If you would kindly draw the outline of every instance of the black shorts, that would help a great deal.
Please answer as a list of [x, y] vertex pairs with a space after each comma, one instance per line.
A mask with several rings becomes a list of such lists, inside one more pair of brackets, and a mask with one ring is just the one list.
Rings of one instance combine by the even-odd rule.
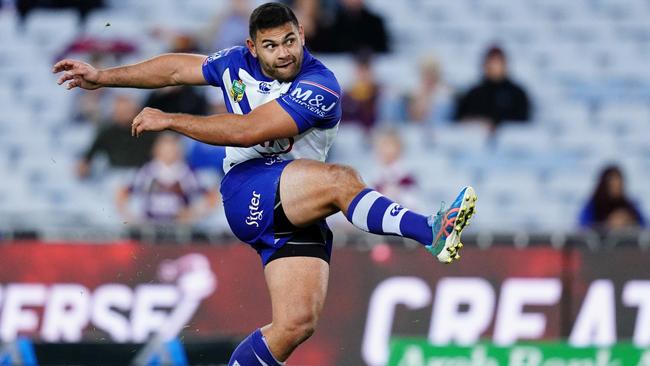
[[287, 257], [311, 257], [320, 258], [329, 264], [331, 257], [331, 246], [333, 234], [322, 219], [322, 221], [303, 228], [297, 227], [288, 220], [284, 211], [280, 197], [279, 183], [275, 198], [273, 222], [274, 234], [276, 239], [292, 236], [285, 244], [274, 252], [267, 262], [267, 264], [276, 259]]

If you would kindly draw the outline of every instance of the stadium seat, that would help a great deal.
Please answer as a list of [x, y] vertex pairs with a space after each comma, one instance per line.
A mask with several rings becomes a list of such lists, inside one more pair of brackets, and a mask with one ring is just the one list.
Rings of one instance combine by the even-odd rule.
[[146, 12], [139, 12], [135, 11], [126, 13], [116, 9], [107, 9], [103, 10], [97, 10], [89, 14], [86, 20], [84, 33], [89, 36], [105, 39], [117, 39], [135, 41], [147, 39], [150, 33], [150, 23], [147, 18]]
[[340, 125], [337, 137], [332, 146], [332, 157], [345, 161], [359, 157], [363, 157], [370, 147], [370, 140], [363, 128], [354, 123], [346, 123], [344, 122]]
[[610, 102], [602, 104], [596, 115], [597, 121], [604, 127], [618, 133], [633, 133], [640, 132], [645, 128], [647, 129], [650, 124], [650, 107], [644, 102], [632, 102], [626, 101], [624, 102]]
[[77, 12], [73, 10], [61, 10], [53, 11], [49, 9], [37, 9], [30, 12], [25, 21], [25, 37], [34, 42], [51, 57], [56, 53], [62, 51], [65, 47], [76, 35], [79, 24], [79, 16]]
[[527, 123], [505, 123], [500, 126], [496, 139], [496, 148], [498, 153], [509, 154], [516, 156], [532, 156], [541, 154], [547, 151], [551, 143], [551, 138], [547, 129]]
[[450, 125], [442, 126], [433, 131], [433, 144], [436, 149], [444, 151], [453, 152], [459, 151], [458, 141], [463, 141], [462, 152], [479, 152], [484, 151], [487, 147], [489, 136], [489, 131], [483, 126], [470, 123], [459, 123]]

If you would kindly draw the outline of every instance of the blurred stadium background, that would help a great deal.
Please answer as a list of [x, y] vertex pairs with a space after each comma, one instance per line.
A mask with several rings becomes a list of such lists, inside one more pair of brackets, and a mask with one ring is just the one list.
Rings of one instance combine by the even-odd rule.
[[[421, 211], [433, 212], [463, 185], [472, 184], [479, 194], [478, 211], [466, 236], [463, 258], [457, 266], [439, 266], [413, 243], [356, 232], [340, 216], [331, 219], [336, 241], [329, 297], [318, 332], [289, 360], [289, 365], [388, 365], [464, 365], [543, 365], [564, 365], [580, 359], [587, 364], [650, 365], [650, 237], [644, 217], [650, 210], [650, 0], [366, 0], [289, 1], [306, 27], [308, 47], [336, 74], [345, 93], [344, 115], [329, 161], [355, 166], [368, 183]], [[133, 62], [168, 51], [211, 53], [245, 40], [248, 14], [260, 1], [190, 0], [144, 0], [40, 1], [0, 0], [0, 321], [0, 364], [129, 364], [224, 364], [237, 341], [271, 317], [265, 292], [261, 268], [255, 253], [233, 239], [214, 195], [220, 179], [220, 149], [182, 139], [181, 162], [193, 168], [192, 184], [180, 184], [190, 203], [182, 213], [173, 197], [151, 199], [152, 189], [134, 176], [150, 153], [121, 140], [118, 125], [146, 105], [194, 113], [223, 112], [223, 103], [215, 88], [173, 89], [158, 93], [125, 90], [65, 91], [50, 72], [54, 62], [63, 57], [79, 58], [103, 67]], [[500, 89], [484, 76], [485, 54], [507, 61], [507, 78], [523, 90], [525, 98], [513, 98], [513, 88]], [[605, 167], [618, 167], [623, 179], [606, 178], [604, 195], [594, 195]], [[479, 102], [497, 105], [472, 107], [470, 89], [482, 84]]]

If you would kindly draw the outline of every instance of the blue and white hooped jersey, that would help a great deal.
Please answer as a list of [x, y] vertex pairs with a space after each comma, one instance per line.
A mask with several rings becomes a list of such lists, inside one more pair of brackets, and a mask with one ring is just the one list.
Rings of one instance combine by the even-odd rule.
[[301, 70], [292, 82], [281, 82], [268, 78], [263, 74], [258, 61], [245, 46], [236, 46], [216, 53], [206, 58], [203, 64], [203, 75], [208, 83], [221, 88], [228, 111], [237, 114], [245, 114], [265, 103], [275, 100], [289, 113], [298, 126], [299, 135], [289, 138], [265, 142], [252, 147], [227, 147], [223, 167], [226, 174], [233, 166], [251, 159], [278, 156], [285, 160], [303, 158], [324, 161], [335, 137], [341, 116], [341, 103], [340, 88], [334, 74], [305, 49]]

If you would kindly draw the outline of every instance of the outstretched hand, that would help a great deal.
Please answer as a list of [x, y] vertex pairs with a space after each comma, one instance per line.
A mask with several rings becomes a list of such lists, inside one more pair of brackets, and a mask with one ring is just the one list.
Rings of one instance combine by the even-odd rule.
[[66, 81], [70, 81], [66, 85], [66, 89], [70, 90], [76, 87], [91, 90], [96, 89], [102, 86], [99, 82], [99, 71], [89, 64], [79, 61], [69, 59], [65, 59], [56, 63], [53, 67], [52, 72], [55, 73], [64, 72], [59, 78], [57, 82], [60, 85], [64, 84]]
[[132, 136], [139, 137], [144, 131], [161, 131], [169, 128], [171, 124], [172, 115], [169, 114], [157, 109], [146, 107], [135, 117], [132, 123]]

